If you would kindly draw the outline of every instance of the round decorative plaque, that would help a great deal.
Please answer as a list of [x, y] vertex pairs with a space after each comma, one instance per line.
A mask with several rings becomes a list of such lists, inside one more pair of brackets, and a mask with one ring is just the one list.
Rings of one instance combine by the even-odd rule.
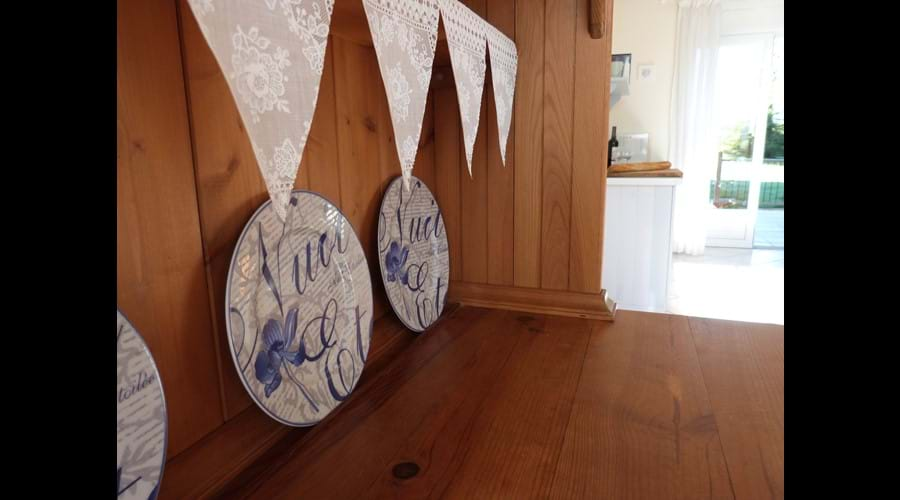
[[441, 212], [436, 200], [426, 185], [416, 177], [410, 178], [410, 191], [403, 188], [402, 177], [397, 177], [388, 187], [383, 198], [378, 225], [378, 243], [379, 261], [385, 290], [392, 308], [406, 327], [416, 332], [423, 332], [436, 322], [444, 309], [449, 281], [449, 247]]
[[158, 493], [165, 461], [167, 437], [167, 414], [164, 394], [155, 362], [145, 342], [121, 312], [117, 310], [117, 499], [155, 499]]
[[272, 418], [290, 426], [310, 426], [320, 421], [349, 396], [359, 379], [368, 353], [372, 328], [372, 293], [369, 269], [363, 249], [351, 225], [338, 208], [321, 195], [295, 189], [292, 193], [285, 224], [278, 218], [269, 199], [260, 207], [244, 228], [234, 252], [227, 280], [226, 302], [227, 328], [231, 354], [242, 382], [256, 404]]

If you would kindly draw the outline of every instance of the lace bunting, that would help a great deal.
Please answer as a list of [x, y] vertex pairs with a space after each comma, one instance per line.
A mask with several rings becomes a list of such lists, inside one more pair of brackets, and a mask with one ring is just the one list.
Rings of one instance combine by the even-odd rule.
[[469, 8], [456, 0], [439, 0], [440, 8], [445, 28], [458, 100], [464, 139], [465, 153], [469, 173], [472, 177], [472, 162], [473, 150], [478, 130], [483, 92], [485, 80], [486, 64], [485, 60], [487, 23]]
[[334, 0], [267, 0], [250, 2], [237, 0], [187, 0], [202, 32], [225, 76], [249, 137], [276, 214], [284, 222], [290, 196], [306, 143], [318, 96]]
[[[307, 139], [318, 96], [334, 0], [265, 0], [250, 2], [235, 0], [187, 0], [224, 74], [236, 102], [277, 215], [283, 221]], [[407, 191], [418, 148], [437, 42], [439, 18], [443, 16], [459, 103], [468, 172], [472, 176], [472, 156], [479, 123], [488, 53], [490, 61], [497, 115], [501, 158], [504, 165], [513, 105], [517, 65], [517, 53], [515, 43], [457, 0], [362, 0], [387, 96], [404, 185]]]
[[486, 23], [487, 28], [486, 33], [491, 69], [496, 113], [498, 124], [498, 135], [501, 158], [505, 167], [505, 156], [511, 121], [517, 69], [517, 50], [514, 42], [493, 26]]
[[389, 104], [396, 145], [405, 187], [409, 191], [409, 182], [418, 148], [436, 47], [439, 15], [438, 0], [363, 0], [364, 7]]

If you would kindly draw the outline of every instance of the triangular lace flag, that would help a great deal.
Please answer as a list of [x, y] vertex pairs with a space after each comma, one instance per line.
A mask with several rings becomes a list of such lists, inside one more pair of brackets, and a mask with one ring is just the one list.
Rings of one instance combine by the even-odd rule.
[[441, 12], [444, 23], [457, 93], [464, 139], [465, 153], [469, 173], [472, 177], [472, 160], [474, 144], [477, 136], [485, 78], [486, 64], [485, 60], [487, 23], [473, 11], [456, 0], [439, 0]]
[[375, 50], [388, 99], [397, 150], [405, 187], [409, 191], [409, 182], [418, 148], [436, 47], [439, 15], [438, 0], [362, 0], [368, 21]]
[[290, 196], [306, 143], [318, 96], [334, 0], [266, 0], [253, 2], [237, 0], [187, 0], [224, 74], [239, 110], [276, 213], [284, 221]]
[[510, 127], [513, 105], [517, 66], [517, 50], [514, 42], [493, 26], [487, 25], [487, 39], [490, 62], [496, 112], [498, 123], [498, 133], [500, 152], [502, 161], [505, 167], [505, 156]]

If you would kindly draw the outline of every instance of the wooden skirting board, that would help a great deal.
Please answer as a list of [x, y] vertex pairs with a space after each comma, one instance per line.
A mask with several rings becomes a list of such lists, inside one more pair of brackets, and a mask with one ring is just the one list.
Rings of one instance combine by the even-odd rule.
[[613, 320], [616, 312], [616, 303], [608, 297], [605, 289], [598, 294], [530, 288], [514, 287], [451, 281], [448, 293], [448, 301], [465, 305], [499, 309], [504, 309], [542, 314], [558, 315], [603, 320]]

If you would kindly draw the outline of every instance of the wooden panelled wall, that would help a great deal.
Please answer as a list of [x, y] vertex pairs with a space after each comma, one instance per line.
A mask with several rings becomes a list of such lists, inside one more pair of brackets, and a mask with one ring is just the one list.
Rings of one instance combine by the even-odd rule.
[[[168, 454], [171, 459], [252, 405], [233, 367], [226, 343], [224, 295], [227, 270], [234, 246], [246, 221], [267, 196], [246, 134], [223, 75], [184, 0], [117, 1], [117, 304], [146, 339], [160, 368], [168, 404], [170, 427]], [[451, 251], [451, 300], [510, 308], [543, 303], [547, 312], [569, 313], [606, 304], [600, 285], [610, 50], [609, 37], [590, 39], [588, 0], [475, 0], [464, 2], [513, 39], [519, 50], [518, 83], [506, 167], [501, 166], [491, 83], [486, 84], [481, 123], [473, 160], [473, 179], [466, 171], [456, 97], [445, 43], [440, 45], [414, 173], [438, 196], [446, 223]], [[386, 99], [373, 48], [353, 0], [337, 0], [318, 104], [295, 187], [320, 192], [343, 210], [365, 246], [375, 289], [375, 317], [391, 313], [383, 293], [374, 246], [378, 207], [388, 182], [400, 172]]]

